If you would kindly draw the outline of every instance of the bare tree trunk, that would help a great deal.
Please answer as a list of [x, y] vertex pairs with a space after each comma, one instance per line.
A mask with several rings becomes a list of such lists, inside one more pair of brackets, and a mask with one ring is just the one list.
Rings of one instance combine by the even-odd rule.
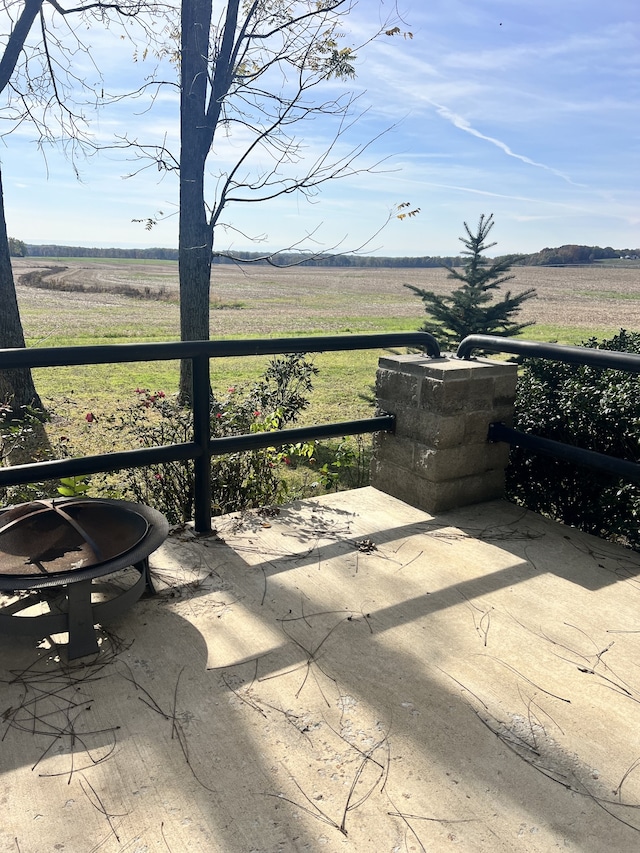
[[[241, 0], [227, 0], [223, 34], [215, 59], [213, 75], [210, 68], [212, 0], [181, 0], [181, 89], [180, 122], [181, 141], [180, 166], [179, 255], [181, 340], [208, 340], [210, 335], [210, 305], [209, 300], [213, 241], [214, 221], [209, 218], [205, 201], [205, 168], [224, 100], [235, 73], [235, 59], [234, 46]], [[192, 388], [191, 362], [181, 362], [179, 398], [186, 403], [191, 402]], [[224, 206], [222, 201], [217, 212]]]
[[[26, 347], [18, 306], [10, 255], [4, 208], [4, 199], [0, 172], [0, 347], [7, 348]], [[30, 369], [16, 369], [14, 370], [0, 370], [0, 403], [10, 406], [12, 417], [22, 417], [25, 405], [42, 411], [44, 408], [35, 388]]]
[[[197, 169], [184, 169], [186, 176], [181, 182], [180, 204], [179, 265], [180, 295], [180, 336], [182, 341], [208, 340], [210, 333], [210, 287], [212, 248], [212, 230], [207, 221], [202, 192], [198, 185]], [[192, 362], [184, 359], [181, 363], [179, 398], [184, 403], [190, 403], [192, 394]]]
[[[179, 242], [180, 325], [181, 341], [207, 340], [209, 336], [209, 299], [212, 247], [212, 229], [208, 221], [204, 198], [204, 179], [206, 159], [211, 145], [211, 133], [207, 126], [206, 113], [209, 44], [212, 9], [212, 0], [182, 0], [181, 49], [181, 142], [180, 167]], [[183, 361], [181, 365], [179, 398], [185, 403], [191, 402], [192, 390], [191, 361]]]

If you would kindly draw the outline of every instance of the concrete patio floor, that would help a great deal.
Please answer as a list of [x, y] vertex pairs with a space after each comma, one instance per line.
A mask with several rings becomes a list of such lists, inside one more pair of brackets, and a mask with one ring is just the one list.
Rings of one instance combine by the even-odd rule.
[[1, 788], [0, 852], [5, 853], [218, 852], [229, 853], [460, 851], [638, 851], [640, 843], [640, 556], [555, 524], [501, 501], [482, 504], [433, 517], [371, 488], [291, 504], [274, 515], [252, 512], [217, 519], [217, 536], [197, 539], [189, 529], [175, 533], [150, 561], [160, 594], [142, 601], [103, 632], [99, 655], [68, 664], [55, 642], [2, 637], [0, 641]]

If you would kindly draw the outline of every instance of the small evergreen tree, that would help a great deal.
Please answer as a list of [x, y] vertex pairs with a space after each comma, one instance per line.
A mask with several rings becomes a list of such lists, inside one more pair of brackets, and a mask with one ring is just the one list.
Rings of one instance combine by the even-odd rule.
[[513, 336], [534, 322], [516, 323], [511, 318], [520, 310], [522, 303], [536, 295], [535, 289], [531, 288], [515, 295], [508, 290], [500, 301], [493, 301], [493, 291], [516, 276], [507, 274], [518, 257], [510, 256], [500, 259], [489, 265], [489, 260], [482, 254], [497, 244], [485, 242], [494, 225], [493, 213], [487, 217], [482, 213], [475, 233], [464, 223], [467, 236], [458, 238], [466, 248], [461, 253], [465, 258], [461, 272], [448, 265], [443, 265], [449, 272], [448, 278], [464, 283], [449, 295], [440, 295], [408, 284], [404, 285], [415, 292], [423, 301], [428, 318], [421, 329], [432, 334], [444, 348], [456, 345], [469, 334]]

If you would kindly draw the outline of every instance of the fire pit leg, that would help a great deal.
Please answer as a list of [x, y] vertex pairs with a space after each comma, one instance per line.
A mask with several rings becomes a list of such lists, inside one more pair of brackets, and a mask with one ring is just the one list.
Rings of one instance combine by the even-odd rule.
[[144, 578], [145, 594], [149, 596], [153, 596], [157, 593], [151, 577], [150, 571], [149, 558], [146, 557], [135, 565], [136, 568]]
[[94, 624], [94, 619], [91, 601], [91, 579], [70, 584], [66, 588], [68, 603], [68, 630], [69, 638], [67, 652], [69, 660], [97, 653], [99, 649]]

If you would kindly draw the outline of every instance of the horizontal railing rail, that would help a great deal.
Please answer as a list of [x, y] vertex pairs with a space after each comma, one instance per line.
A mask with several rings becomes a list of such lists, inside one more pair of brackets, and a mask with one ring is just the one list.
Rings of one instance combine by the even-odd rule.
[[489, 440], [493, 442], [503, 441], [513, 446], [521, 447], [568, 461], [575, 464], [603, 471], [617, 478], [634, 482], [640, 482], [640, 464], [576, 446], [516, 430], [498, 422], [490, 424], [488, 436]]
[[427, 332], [395, 332], [389, 333], [271, 338], [125, 344], [6, 349], [0, 349], [0, 369], [49, 367], [165, 360], [226, 357], [359, 350], [397, 347], [417, 347], [423, 349], [433, 358], [440, 357], [440, 349], [435, 339]]
[[211, 487], [210, 464], [211, 456], [340, 436], [394, 430], [394, 415], [381, 415], [371, 418], [211, 439], [210, 430], [210, 358], [327, 352], [414, 347], [422, 349], [432, 358], [440, 358], [440, 351], [436, 340], [424, 331], [340, 336], [317, 336], [213, 341], [146, 343], [69, 347], [47, 347], [31, 349], [0, 349], [0, 369], [37, 368], [182, 359], [191, 359], [193, 366], [193, 441], [183, 443], [20, 465], [0, 468], [0, 486], [20, 485], [44, 480], [106, 472], [167, 462], [192, 459], [194, 463], [194, 523], [198, 533], [211, 530]]
[[[640, 374], [640, 354], [595, 349], [588, 347], [568, 346], [477, 334], [466, 337], [457, 348], [456, 357], [469, 360], [476, 350], [513, 354], [529, 358], [539, 358], [592, 367], [617, 370], [633, 374]], [[530, 450], [608, 473], [620, 479], [640, 483], [640, 463], [601, 453], [514, 429], [502, 423], [492, 423], [489, 427], [488, 439], [493, 442], [501, 441]]]
[[[202, 454], [201, 448], [194, 442], [183, 443], [131, 450], [18, 465], [0, 469], [0, 486], [19, 485], [64, 477], [79, 476], [116, 471], [122, 469], [199, 458]], [[276, 430], [211, 439], [207, 443], [211, 455], [219, 455], [298, 443], [313, 440], [384, 431], [393, 431], [395, 424], [395, 416], [387, 414], [364, 419], [280, 430]]]
[[456, 357], [468, 360], [476, 350], [513, 354], [528, 358], [540, 358], [587, 366], [619, 370], [636, 374], [640, 373], [640, 355], [631, 353], [594, 349], [588, 347], [572, 346], [516, 339], [509, 339], [498, 336], [487, 336], [478, 334], [467, 336], [458, 346]]

